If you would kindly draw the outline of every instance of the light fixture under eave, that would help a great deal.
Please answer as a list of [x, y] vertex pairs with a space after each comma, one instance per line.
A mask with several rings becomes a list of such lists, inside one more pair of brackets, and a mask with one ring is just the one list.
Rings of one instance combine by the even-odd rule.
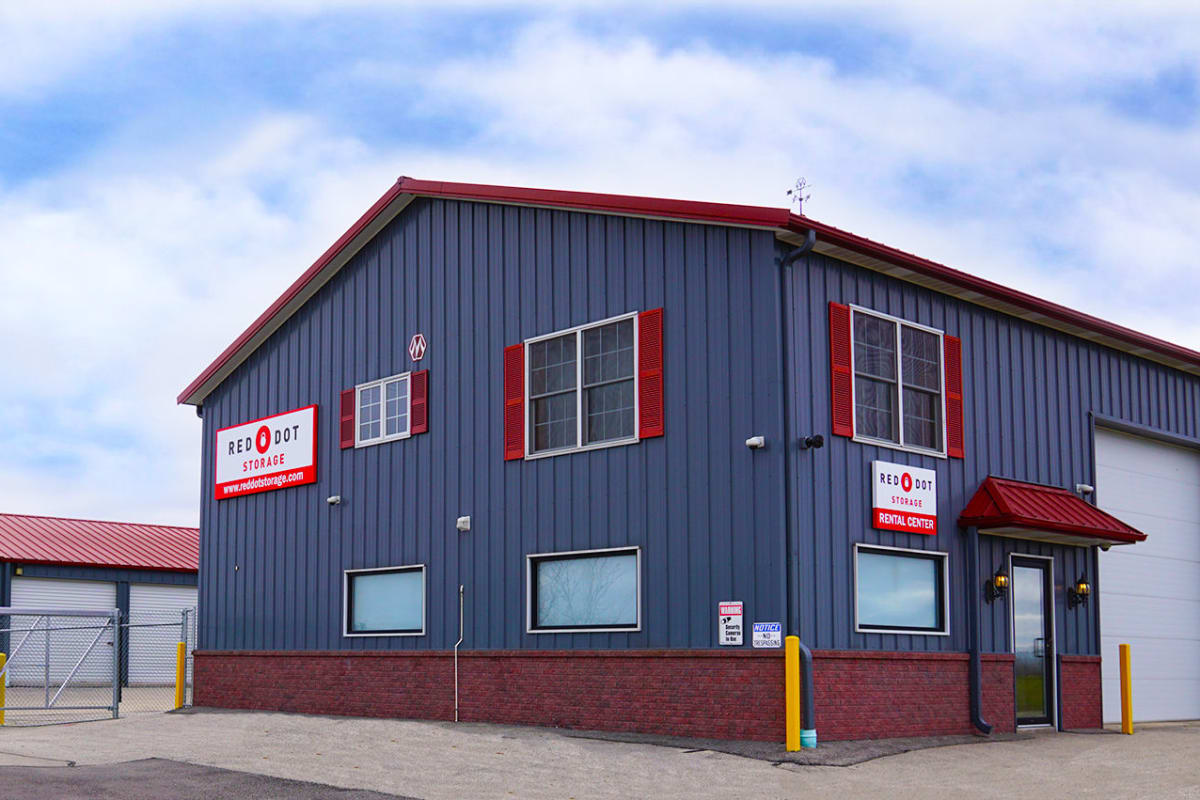
[[1009, 587], [1009, 577], [1003, 570], [1001, 566], [987, 581], [984, 588], [984, 592], [985, 600], [989, 603], [1003, 596]]
[[1073, 608], [1077, 606], [1086, 604], [1091, 592], [1091, 585], [1087, 582], [1085, 574], [1081, 574], [1079, 578], [1072, 587], [1068, 587], [1067, 594], [1068, 608]]

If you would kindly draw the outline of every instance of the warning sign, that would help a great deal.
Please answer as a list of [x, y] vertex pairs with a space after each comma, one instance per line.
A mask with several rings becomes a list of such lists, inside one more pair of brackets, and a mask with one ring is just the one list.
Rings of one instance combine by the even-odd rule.
[[743, 601], [725, 601], [719, 603], [719, 631], [718, 644], [724, 646], [739, 646], [743, 644], [744, 633], [743, 618]]
[[752, 648], [782, 648], [782, 625], [778, 622], [754, 622], [752, 630]]

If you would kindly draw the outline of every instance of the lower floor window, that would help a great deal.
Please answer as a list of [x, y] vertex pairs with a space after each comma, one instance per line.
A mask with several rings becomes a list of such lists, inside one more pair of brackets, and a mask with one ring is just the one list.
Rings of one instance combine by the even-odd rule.
[[344, 574], [345, 616], [344, 634], [348, 636], [365, 635], [416, 635], [424, 633], [424, 565], [348, 571]]
[[947, 633], [946, 606], [946, 553], [855, 545], [856, 627], [859, 632]]
[[528, 556], [528, 627], [531, 632], [575, 630], [636, 630], [639, 626], [639, 571], [640, 554], [637, 548], [536, 555]]

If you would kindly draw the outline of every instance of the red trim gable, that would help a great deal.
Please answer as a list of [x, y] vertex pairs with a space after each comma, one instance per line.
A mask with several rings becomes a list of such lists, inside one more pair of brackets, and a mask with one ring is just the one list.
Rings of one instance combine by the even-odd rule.
[[1095, 544], [1108, 543], [1125, 544], [1145, 541], [1146, 535], [1104, 511], [1084, 501], [1064, 488], [988, 476], [959, 516], [958, 524], [962, 527], [975, 527], [981, 530], [998, 529], [1026, 529], [1032, 531], [1050, 531], [1090, 539]]
[[417, 196], [450, 198], [527, 206], [534, 206], [769, 229], [778, 235], [801, 236], [815, 230], [819, 246], [839, 247], [945, 285], [995, 300], [1053, 328], [1056, 323], [1098, 335], [1107, 345], [1121, 347], [1139, 356], [1159, 355], [1166, 363], [1200, 373], [1200, 353], [1044, 300], [1034, 296], [933, 262], [780, 208], [621, 195], [421, 180], [402, 177], [178, 396], [177, 402], [198, 405], [219, 382], [212, 383], [223, 370], [237, 367], [254, 349], [247, 346], [258, 336], [294, 312], [287, 307], [330, 267], [348, 246], [382, 218], [392, 203]]

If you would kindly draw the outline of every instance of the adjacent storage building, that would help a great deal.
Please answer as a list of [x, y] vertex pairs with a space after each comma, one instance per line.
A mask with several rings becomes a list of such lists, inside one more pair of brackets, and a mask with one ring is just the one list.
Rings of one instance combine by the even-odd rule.
[[[122, 648], [122, 680], [128, 685], [161, 680], [175, 669], [173, 643], [179, 639], [179, 627], [161, 628], [157, 624], [196, 606], [199, 530], [194, 528], [7, 514], [0, 514], [0, 606], [47, 610], [120, 610], [129, 640]], [[68, 637], [58, 643], [63, 655], [49, 654], [54, 678], [65, 679], [79, 654], [78, 643]], [[9, 681], [20, 681], [43, 667], [44, 658], [32, 655], [34, 641], [10, 666]], [[78, 675], [86, 679], [89, 666], [99, 675], [111, 676], [109, 663], [95, 655], [82, 664]], [[0, 632], [0, 652], [11, 653], [15, 644], [8, 633]], [[11, 618], [17, 628], [29, 627], [37, 618]], [[57, 644], [52, 638], [48, 646], [52, 652]]]
[[[1135, 644], [1137, 715], [1161, 717], [1154, 686], [1197, 689], [1198, 676], [1157, 661], [1190, 653], [1200, 527], [1194, 470], [1200, 438], [1200, 355], [780, 209], [401, 179], [179, 396], [203, 417], [200, 614], [196, 705], [572, 726], [710, 737], [783, 738], [784, 634], [796, 634], [815, 651], [815, 723], [823, 739], [954, 733], [1025, 725], [1100, 726], [1111, 633]], [[1179, 623], [1144, 616], [1169, 608]]]

